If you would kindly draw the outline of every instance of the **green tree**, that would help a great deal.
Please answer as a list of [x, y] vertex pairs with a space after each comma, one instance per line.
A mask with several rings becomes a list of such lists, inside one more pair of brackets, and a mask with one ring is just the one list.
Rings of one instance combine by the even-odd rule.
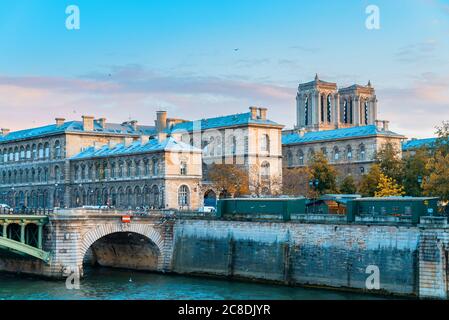
[[337, 174], [335, 168], [330, 165], [326, 157], [323, 153], [319, 152], [313, 156], [310, 166], [311, 177], [313, 181], [317, 181], [319, 183], [315, 187], [316, 192], [320, 195], [327, 193], [332, 193], [337, 192], [336, 181]]
[[400, 151], [397, 147], [392, 144], [388, 142], [388, 143], [383, 144], [379, 151], [377, 152], [376, 157], [376, 162], [379, 166], [381, 170], [386, 176], [391, 177], [397, 181], [402, 181], [403, 167], [403, 163], [401, 159]]
[[416, 150], [415, 154], [406, 157], [403, 161], [403, 178], [402, 183], [404, 187], [407, 196], [413, 196], [417, 197], [423, 195], [422, 183], [429, 174], [429, 170], [427, 166], [429, 159], [429, 152], [424, 148]]
[[389, 177], [382, 173], [381, 173], [379, 182], [376, 189], [375, 196], [376, 197], [384, 197], [397, 196], [401, 196], [405, 195], [404, 188], [398, 184], [397, 183], [394, 179]]
[[373, 164], [375, 165], [372, 165], [368, 173], [363, 176], [360, 182], [359, 187], [359, 192], [365, 197], [373, 197], [375, 194], [378, 185], [380, 180], [381, 173], [382, 173], [379, 165], [377, 164]]
[[351, 175], [347, 175], [343, 180], [340, 185], [340, 193], [345, 194], [353, 194], [357, 193], [357, 188], [354, 179]]

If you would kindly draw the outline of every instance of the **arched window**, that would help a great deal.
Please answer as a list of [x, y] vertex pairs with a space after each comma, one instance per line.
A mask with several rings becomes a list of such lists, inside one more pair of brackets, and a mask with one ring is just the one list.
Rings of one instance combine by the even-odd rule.
[[144, 162], [144, 174], [145, 176], [149, 176], [150, 174], [150, 163], [148, 159], [145, 159]]
[[343, 103], [343, 121], [346, 125], [348, 122], [348, 101], [345, 99]]
[[364, 121], [365, 125], [368, 125], [369, 119], [369, 108], [368, 101], [365, 101], [364, 106]]
[[180, 165], [180, 174], [183, 175], [187, 175], [187, 163], [184, 161], [182, 161]]
[[304, 106], [304, 120], [305, 126], [308, 126], [309, 122], [309, 100], [308, 96], [305, 97]]
[[325, 119], [325, 109], [324, 105], [325, 103], [324, 99], [325, 97], [322, 93], [320, 96], [320, 114], [321, 122], [324, 123]]
[[327, 98], [327, 122], [330, 123], [331, 123], [332, 119], [332, 108], [331, 99], [331, 95], [328, 95]]
[[291, 150], [288, 150], [287, 153], [286, 157], [287, 159], [287, 165], [288, 167], [292, 167], [293, 165], [293, 156]]
[[111, 165], [110, 174], [110, 176], [113, 180], [116, 176], [116, 166], [115, 162], [112, 162]]
[[31, 150], [29, 145], [27, 145], [26, 148], [26, 159], [31, 159]]
[[353, 124], [353, 101], [351, 97], [349, 107], [349, 123], [352, 124]]
[[55, 166], [54, 171], [55, 177], [55, 181], [58, 182], [61, 180], [60, 177], [61, 179], [60, 175], [61, 175], [59, 166]]
[[135, 160], [135, 175], [136, 177], [140, 177], [141, 175], [141, 161], [137, 160], [136, 162]]
[[266, 161], [262, 163], [261, 168], [261, 176], [266, 179], [270, 177], [270, 163]]
[[54, 155], [55, 159], [60, 159], [61, 157], [61, 146], [59, 140], [57, 140], [54, 145]]
[[38, 157], [37, 147], [34, 143], [32, 146], [32, 154], [33, 160], [36, 160]]
[[45, 156], [44, 154], [45, 159], [49, 159], [50, 157], [50, 147], [48, 141], [47, 143], [45, 143], [44, 148]]
[[123, 177], [124, 167], [124, 165], [122, 161], [119, 162], [118, 173], [118, 177], [121, 178]]
[[44, 157], [44, 148], [42, 144], [39, 144], [38, 147], [38, 157], [39, 159], [43, 159]]
[[333, 158], [335, 162], [339, 161], [340, 159], [340, 152], [337, 146], [336, 148], [335, 146], [334, 151], [334, 156]]
[[154, 158], [152, 160], [152, 174], [153, 176], [157, 176], [159, 173], [159, 166], [158, 159]]
[[366, 152], [365, 147], [362, 143], [359, 148], [359, 160], [363, 160], [362, 161], [366, 159]]
[[299, 165], [304, 165], [304, 154], [302, 150], [298, 150], [297, 154], [298, 156], [298, 161]]
[[352, 150], [352, 148], [349, 144], [346, 148], [346, 157], [348, 161], [351, 161], [353, 157]]
[[19, 161], [19, 151], [18, 147], [15, 147], [14, 152], [14, 161], [17, 161], [15, 162]]
[[20, 160], [24, 160], [25, 158], [25, 149], [22, 145], [20, 148]]
[[185, 185], [183, 185], [179, 187], [178, 194], [178, 203], [180, 207], [189, 207], [190, 203], [190, 195], [189, 188]]
[[264, 152], [269, 152], [270, 148], [270, 140], [268, 135], [266, 134], [262, 134], [261, 141], [261, 151]]

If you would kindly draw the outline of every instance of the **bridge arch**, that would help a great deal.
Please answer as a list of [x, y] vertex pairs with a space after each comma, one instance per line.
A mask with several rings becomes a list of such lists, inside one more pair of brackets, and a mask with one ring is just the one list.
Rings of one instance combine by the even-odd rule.
[[82, 267], [84, 258], [89, 249], [98, 241], [108, 236], [123, 233], [132, 233], [148, 238], [155, 246], [159, 251], [157, 266], [157, 270], [162, 270], [164, 262], [164, 242], [159, 232], [153, 228], [153, 226], [145, 224], [133, 224], [122, 225], [124, 224], [111, 224], [99, 225], [91, 229], [84, 234], [81, 239], [81, 243], [79, 251], [79, 255], [77, 261], [77, 266]]

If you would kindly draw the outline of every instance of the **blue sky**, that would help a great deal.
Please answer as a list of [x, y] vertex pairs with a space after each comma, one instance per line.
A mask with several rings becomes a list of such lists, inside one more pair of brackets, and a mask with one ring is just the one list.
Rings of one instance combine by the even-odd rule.
[[[71, 0], [0, 0], [0, 126], [17, 129], [50, 123], [57, 115], [76, 120], [83, 114], [105, 117], [110, 121], [119, 122], [132, 118], [147, 124], [153, 124], [156, 109], [166, 109], [172, 117], [195, 119], [237, 112], [245, 112], [250, 105], [268, 106], [270, 118], [291, 127], [295, 118], [295, 94], [298, 83], [312, 80], [316, 72], [324, 80], [337, 82], [341, 87], [355, 83], [366, 84], [370, 79], [378, 93], [380, 118], [391, 120], [391, 128], [410, 137], [432, 137], [436, 125], [449, 118], [449, 0], [397, 0], [393, 1], [335, 0], [304, 1], [300, 0], [164, 0], [142, 1]], [[66, 30], [65, 25], [66, 15], [65, 10], [68, 5], [78, 5], [81, 19], [81, 30]], [[367, 30], [365, 8], [372, 3], [380, 8], [380, 30]]]

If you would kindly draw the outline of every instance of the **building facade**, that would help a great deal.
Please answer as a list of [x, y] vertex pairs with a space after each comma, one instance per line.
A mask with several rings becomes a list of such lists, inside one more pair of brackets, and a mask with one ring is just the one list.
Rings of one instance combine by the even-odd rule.
[[167, 112], [159, 111], [154, 126], [141, 126], [135, 121], [128, 121], [121, 124], [107, 123], [104, 118], [99, 119], [89, 116], [83, 116], [82, 121], [67, 121], [58, 117], [55, 124], [42, 127], [12, 132], [3, 128], [0, 140], [0, 202], [15, 207], [41, 208], [92, 206], [110, 206], [119, 208], [196, 209], [203, 204], [204, 198], [215, 201], [222, 191], [214, 189], [207, 177], [207, 172], [213, 163], [235, 164], [247, 170], [251, 181], [265, 182], [263, 193], [280, 190], [280, 180], [282, 173], [282, 157], [281, 134], [282, 126], [266, 118], [267, 109], [251, 107], [251, 112], [193, 121], [167, 118]]
[[297, 123], [294, 130], [284, 130], [282, 139], [283, 151], [283, 168], [290, 168], [307, 166], [316, 152], [322, 152], [327, 158], [331, 164], [335, 166], [341, 175], [353, 175], [355, 179], [358, 179], [369, 170], [370, 166], [374, 163], [376, 154], [384, 144], [390, 143], [401, 153], [401, 144], [405, 137], [389, 130], [389, 122], [377, 120], [377, 99], [375, 91], [370, 82], [365, 86], [355, 85], [345, 88], [338, 89], [337, 84], [323, 81], [316, 76], [314, 81], [298, 85], [297, 102]]
[[125, 122], [121, 124], [106, 123], [105, 119], [96, 120], [89, 116], [83, 116], [83, 121], [67, 121], [57, 118], [55, 124], [42, 127], [14, 132], [3, 129], [0, 139], [0, 202], [15, 207], [40, 208], [69, 207], [85, 205], [113, 205], [124, 208], [137, 207], [167, 208], [194, 207], [199, 206], [198, 187], [201, 180], [201, 167], [195, 163], [201, 163], [201, 151], [167, 137], [160, 141], [155, 127], [137, 125], [136, 121]]

